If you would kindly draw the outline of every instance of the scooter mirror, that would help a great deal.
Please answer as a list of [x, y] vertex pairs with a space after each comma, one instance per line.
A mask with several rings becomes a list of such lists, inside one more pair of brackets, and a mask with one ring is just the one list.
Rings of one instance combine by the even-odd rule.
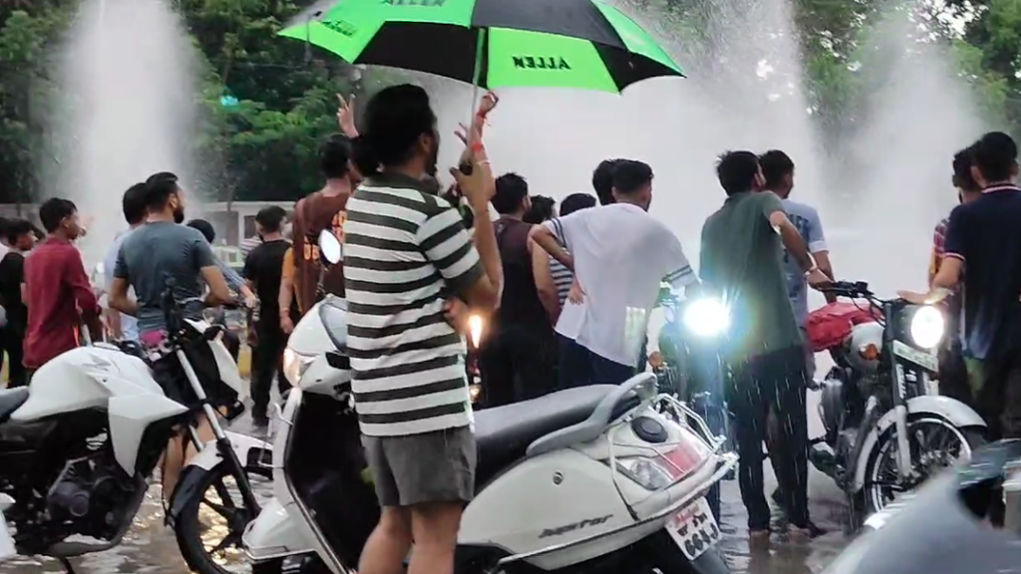
[[332, 232], [333, 231], [325, 229], [320, 233], [318, 242], [320, 249], [320, 253], [325, 262], [329, 264], [336, 264], [340, 262], [342, 257], [342, 246], [340, 242]]

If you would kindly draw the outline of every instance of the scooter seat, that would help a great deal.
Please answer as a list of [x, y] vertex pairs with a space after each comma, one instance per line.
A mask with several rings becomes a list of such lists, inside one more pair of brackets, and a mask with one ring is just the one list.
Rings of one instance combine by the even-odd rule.
[[9, 419], [10, 415], [26, 402], [29, 396], [29, 389], [26, 387], [19, 387], [17, 388], [0, 390], [0, 423], [6, 422]]
[[476, 413], [475, 430], [478, 459], [476, 467], [476, 491], [506, 468], [525, 455], [527, 448], [534, 440], [558, 430], [581, 422], [588, 418], [603, 398], [615, 389], [617, 385], [593, 385], [564, 390], [535, 399], [498, 407], [480, 410]]

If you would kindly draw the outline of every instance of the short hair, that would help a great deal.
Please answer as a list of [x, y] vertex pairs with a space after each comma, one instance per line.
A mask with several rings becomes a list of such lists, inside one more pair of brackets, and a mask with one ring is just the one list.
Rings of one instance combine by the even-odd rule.
[[613, 173], [617, 164], [624, 160], [618, 159], [608, 159], [602, 161], [595, 169], [592, 176], [592, 185], [599, 199], [600, 204], [605, 205], [616, 203], [612, 194], [613, 182]]
[[146, 188], [145, 193], [147, 209], [152, 212], [160, 211], [165, 207], [171, 195], [180, 191], [178, 183], [178, 177], [174, 174], [170, 172], [159, 172], [149, 177], [145, 183]]
[[792, 174], [795, 168], [795, 164], [787, 154], [780, 150], [770, 150], [758, 157], [758, 161], [763, 173], [767, 187], [771, 189], [780, 184], [785, 176]]
[[568, 196], [561, 202], [560, 209], [560, 216], [562, 217], [579, 210], [596, 206], [596, 198], [590, 194], [584, 193], [575, 193]]
[[973, 150], [971, 146], [957, 152], [954, 157], [952, 162], [953, 172], [952, 181], [954, 186], [964, 191], [974, 192], [980, 190], [980, 187], [974, 179], [971, 172]]
[[385, 88], [372, 97], [365, 108], [364, 119], [365, 130], [355, 142], [358, 169], [368, 176], [378, 173], [378, 165], [390, 166], [401, 164], [409, 159], [420, 136], [435, 132], [436, 117], [431, 108], [428, 94], [422, 87], [410, 84], [403, 84]]
[[531, 197], [531, 206], [529, 210], [523, 217], [524, 222], [534, 224], [538, 224], [553, 218], [555, 211], [555, 200], [551, 197], [538, 195]]
[[972, 161], [986, 180], [993, 182], [1009, 180], [1012, 175], [1012, 171], [1017, 162], [1017, 156], [1018, 152], [1016, 143], [1010, 136], [1002, 132], [991, 132], [986, 134], [972, 146]]
[[256, 222], [260, 224], [267, 232], [274, 233], [280, 231], [284, 220], [286, 216], [286, 211], [282, 208], [278, 206], [269, 206], [260, 210], [255, 217]]
[[492, 200], [492, 203], [497, 212], [501, 214], [507, 214], [512, 213], [520, 208], [521, 204], [528, 195], [528, 185], [525, 179], [516, 173], [511, 172], [500, 176], [495, 181], [495, 194]]
[[126, 190], [122, 198], [122, 208], [125, 219], [128, 224], [133, 225], [140, 223], [146, 217], [147, 209], [147, 187], [145, 183], [136, 183]]
[[186, 225], [199, 231], [204, 236], [208, 243], [212, 244], [216, 238], [215, 230], [211, 223], [205, 219], [197, 218], [189, 221]]
[[653, 172], [650, 166], [644, 162], [633, 160], [620, 160], [614, 167], [612, 178], [614, 191], [624, 194], [629, 194], [637, 192], [643, 187], [651, 182], [653, 178]]
[[23, 219], [15, 219], [13, 220], [7, 221], [3, 231], [5, 239], [11, 244], [14, 244], [22, 235], [34, 233], [34, 227], [31, 222]]
[[77, 210], [76, 206], [72, 201], [61, 198], [50, 198], [41, 205], [39, 211], [39, 217], [44, 227], [48, 233], [52, 233], [58, 229], [62, 220], [73, 215]]
[[328, 179], [338, 179], [347, 176], [350, 169], [349, 164], [351, 156], [351, 140], [342, 134], [333, 134], [326, 139], [320, 147], [319, 154], [320, 168], [324, 176]]
[[752, 190], [754, 180], [760, 169], [758, 158], [752, 151], [728, 151], [720, 156], [716, 168], [720, 183], [728, 196]]

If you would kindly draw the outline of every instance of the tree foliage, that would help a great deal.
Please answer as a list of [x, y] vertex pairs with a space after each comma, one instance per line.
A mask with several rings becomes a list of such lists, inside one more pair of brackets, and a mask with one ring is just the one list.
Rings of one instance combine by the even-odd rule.
[[[276, 37], [274, 33], [314, 0], [173, 0], [198, 51], [203, 71], [196, 99], [204, 111], [196, 146], [201, 157], [216, 164], [215, 193], [222, 199], [295, 199], [320, 185], [316, 167], [317, 146], [324, 136], [335, 130], [336, 93], [369, 92], [388, 77], [348, 65], [337, 58], [295, 41]], [[805, 90], [815, 118], [826, 135], [835, 139], [862, 119], [862, 101], [875, 86], [865, 79], [874, 38], [870, 33], [881, 13], [892, 5], [908, 6], [918, 12], [925, 41], [941, 43], [952, 55], [957, 74], [969, 83], [985, 113], [1016, 133], [1021, 125], [1021, 0], [773, 0], [788, 2], [800, 42]], [[55, 90], [56, 46], [75, 15], [79, 0], [0, 0], [0, 201], [25, 201], [42, 193], [36, 168], [47, 148], [44, 144], [46, 115], [62, 112], [44, 108]], [[648, 16], [644, 22], [685, 49], [687, 58], [721, 66], [719, 58], [700, 58], [711, 43], [712, 23], [724, 9], [737, 10], [742, 0], [620, 0]]]

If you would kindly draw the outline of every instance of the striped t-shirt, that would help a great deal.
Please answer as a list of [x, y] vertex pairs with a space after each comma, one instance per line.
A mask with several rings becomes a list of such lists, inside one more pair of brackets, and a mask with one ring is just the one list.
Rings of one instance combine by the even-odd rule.
[[[573, 282], [574, 276], [570, 269], [569, 269], [550, 255], [550, 265], [551, 275], [557, 292], [560, 305], [563, 306], [571, 286]], [[554, 229], [558, 242], [565, 248], [565, 241], [562, 236], [559, 225], [554, 225]]]
[[458, 212], [442, 199], [427, 192], [416, 180], [397, 174], [386, 174], [365, 181], [347, 203], [347, 220], [345, 228], [344, 268], [348, 315], [348, 350], [354, 375], [352, 385], [361, 431], [368, 436], [403, 436], [471, 425], [472, 417], [463, 356], [466, 351], [462, 337], [444, 320], [444, 298], [470, 286], [484, 273], [479, 257], [465, 230]]

